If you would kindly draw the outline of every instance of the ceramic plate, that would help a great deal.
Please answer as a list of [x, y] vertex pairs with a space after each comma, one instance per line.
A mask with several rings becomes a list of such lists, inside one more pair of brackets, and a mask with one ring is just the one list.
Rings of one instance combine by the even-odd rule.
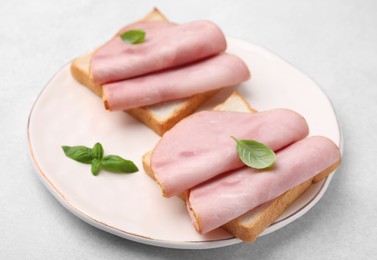
[[[58, 71], [39, 95], [31, 111], [27, 130], [30, 154], [38, 175], [47, 188], [62, 205], [75, 215], [95, 227], [133, 241], [162, 247], [200, 249], [226, 246], [241, 242], [220, 229], [205, 235], [199, 235], [193, 228], [183, 202], [179, 198], [166, 199], [161, 196], [160, 188], [143, 171], [141, 160], [142, 155], [153, 148], [160, 137], [124, 112], [109, 112], [104, 109], [101, 99], [73, 79], [68, 64]], [[341, 147], [341, 136], [339, 124], [329, 99], [316, 83], [289, 64], [270, 52], [254, 44], [234, 39], [228, 39], [228, 52], [237, 54], [247, 63], [252, 73], [252, 79], [240, 85], [238, 89], [254, 108], [260, 111], [280, 107], [292, 109], [302, 114], [308, 121], [311, 135], [323, 135], [328, 137]], [[97, 141], [103, 144], [106, 154], [116, 154], [135, 162], [141, 171], [134, 174], [115, 174], [103, 171], [96, 177], [92, 176], [88, 165], [81, 164], [67, 158], [61, 149], [62, 145], [74, 146], [78, 145], [93, 146]], [[262, 234], [268, 234], [286, 225], [301, 216], [316, 204], [327, 188], [331, 177], [314, 185], [287, 209], [283, 215]], [[205, 105], [209, 108], [221, 99], [225, 91], [212, 99]]]

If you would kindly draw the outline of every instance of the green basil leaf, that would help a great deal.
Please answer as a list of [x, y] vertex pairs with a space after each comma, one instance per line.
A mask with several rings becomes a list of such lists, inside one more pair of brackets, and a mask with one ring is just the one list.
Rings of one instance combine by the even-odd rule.
[[145, 31], [141, 30], [130, 30], [121, 34], [120, 36], [123, 41], [130, 44], [136, 44], [144, 42], [145, 38]]
[[101, 160], [96, 158], [92, 160], [91, 163], [91, 171], [94, 176], [97, 176], [99, 173], [101, 169]]
[[62, 148], [66, 156], [76, 161], [83, 163], [90, 164], [94, 157], [92, 153], [92, 149], [84, 146], [75, 146], [69, 147], [71, 146], [62, 146]]
[[101, 144], [100, 143], [96, 143], [93, 148], [92, 151], [92, 155], [93, 153], [94, 158], [101, 160], [102, 159], [104, 154], [104, 150]]
[[272, 165], [276, 160], [276, 156], [274, 152], [271, 148], [264, 144], [253, 140], [239, 140], [232, 136], [237, 144], [236, 148], [240, 158], [243, 163], [252, 168], [259, 169], [263, 169], [268, 167]]
[[120, 173], [132, 173], [138, 171], [137, 167], [132, 161], [123, 159], [122, 157], [115, 155], [109, 155], [104, 157], [101, 161], [101, 165], [103, 169], [113, 172]]

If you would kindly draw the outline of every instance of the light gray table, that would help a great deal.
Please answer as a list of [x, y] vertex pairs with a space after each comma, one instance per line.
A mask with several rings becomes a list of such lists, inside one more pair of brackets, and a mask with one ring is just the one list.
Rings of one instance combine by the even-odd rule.
[[[377, 160], [377, 118], [377, 2], [372, 0], [326, 1], [167, 1], [67, 1], [1, 1], [0, 6], [0, 73], [2, 89], [0, 105], [0, 127], [1, 131], [0, 168], [2, 177], [0, 183], [0, 259], [223, 259], [376, 259], [377, 249], [377, 177], [374, 164]], [[26, 128], [29, 111], [42, 88], [60, 67], [75, 57], [91, 50], [109, 38], [114, 31], [126, 23], [137, 19], [149, 11], [155, 5], [173, 21], [184, 22], [196, 19], [209, 19], [219, 24], [227, 35], [259, 44], [276, 53], [315, 80], [324, 90], [332, 101], [342, 127], [344, 136], [344, 154], [342, 167], [333, 179], [327, 192], [317, 205], [301, 218], [276, 232], [262, 237], [252, 244], [239, 244], [224, 248], [205, 250], [175, 250], [143, 245], [120, 238], [99, 230], [78, 219], [62, 207], [45, 188], [33, 171], [28, 155], [26, 135]]]

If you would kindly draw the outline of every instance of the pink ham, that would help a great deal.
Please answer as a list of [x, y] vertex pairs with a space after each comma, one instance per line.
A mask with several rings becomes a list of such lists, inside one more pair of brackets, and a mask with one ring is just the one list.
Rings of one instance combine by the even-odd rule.
[[187, 97], [197, 94], [224, 87], [234, 86], [250, 78], [250, 74], [248, 69], [243, 61], [234, 55], [226, 54], [221, 54], [214, 57], [186, 66], [135, 78], [103, 85], [103, 98], [105, 102], [105, 107], [110, 110], [126, 110], [132, 108], [155, 104], [165, 101]]
[[239, 139], [252, 139], [266, 144], [276, 151], [308, 135], [308, 127], [304, 118], [295, 112], [285, 109], [275, 109], [269, 111], [254, 113], [229, 112], [221, 111], [203, 111], [190, 116], [180, 122], [173, 128], [165, 134], [156, 146], [151, 157], [151, 165], [155, 178], [162, 188], [164, 196], [169, 197], [179, 194], [199, 184], [220, 174], [244, 166], [237, 154], [235, 141], [230, 136], [234, 136]]
[[146, 37], [145, 42], [133, 45], [125, 43], [120, 37], [116, 36], [97, 50], [94, 54], [91, 60], [91, 73], [95, 82], [101, 84], [122, 80], [181, 65], [205, 58], [223, 52], [226, 48], [226, 42], [225, 37], [219, 27], [208, 21], [196, 21], [187, 24], [177, 25], [167, 22], [143, 22], [135, 23], [122, 29], [119, 33], [132, 29], [140, 29], [146, 31]]
[[274, 166], [271, 169], [260, 171], [246, 167], [235, 170], [201, 185], [191, 190], [188, 195], [187, 200], [187, 206], [194, 225], [199, 232], [205, 233], [223, 225], [254, 208], [279, 196], [290, 189], [310, 179], [322, 171], [328, 168], [340, 160], [340, 153], [338, 147], [331, 141], [328, 138], [316, 136], [317, 137], [309, 137], [293, 144], [277, 153], [277, 159]]

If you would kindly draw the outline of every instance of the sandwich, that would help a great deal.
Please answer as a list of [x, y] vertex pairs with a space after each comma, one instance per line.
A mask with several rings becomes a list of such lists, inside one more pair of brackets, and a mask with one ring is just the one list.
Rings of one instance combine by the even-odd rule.
[[[275, 109], [261, 112], [257, 112], [251, 108], [245, 99], [237, 93], [233, 93], [224, 103], [215, 108], [215, 111], [204, 111], [185, 118], [170, 130], [166, 132], [153, 150], [145, 154], [143, 158], [144, 171], [161, 186], [163, 196], [168, 197], [177, 195], [184, 199], [194, 227], [200, 233], [206, 233], [220, 227], [225, 229], [236, 237], [246, 242], [252, 242], [283, 213], [287, 207], [314, 183], [320, 181], [336, 169], [340, 163], [340, 153], [338, 147], [328, 138], [321, 136], [308, 136], [309, 130], [304, 118], [295, 112], [285, 109]], [[235, 145], [230, 135], [245, 139], [255, 139], [267, 144], [276, 152], [277, 158], [273, 166], [263, 170], [256, 170], [243, 165], [237, 156]], [[186, 131], [199, 134], [188, 136]]]
[[[236, 85], [250, 78], [250, 73], [245, 63], [239, 57], [226, 53], [226, 38], [218, 26], [208, 21], [196, 21], [179, 25], [168, 21], [164, 15], [155, 8], [154, 10], [141, 20], [126, 26], [116, 33], [114, 37], [91, 53], [75, 59], [71, 64], [71, 72], [74, 78], [103, 99], [105, 108], [111, 111], [124, 110], [139, 120], [158, 134], [161, 135], [182, 119], [193, 112], [202, 104], [222, 88]], [[130, 32], [132, 37], [144, 37], [142, 41], [131, 44], [128, 43]]]

